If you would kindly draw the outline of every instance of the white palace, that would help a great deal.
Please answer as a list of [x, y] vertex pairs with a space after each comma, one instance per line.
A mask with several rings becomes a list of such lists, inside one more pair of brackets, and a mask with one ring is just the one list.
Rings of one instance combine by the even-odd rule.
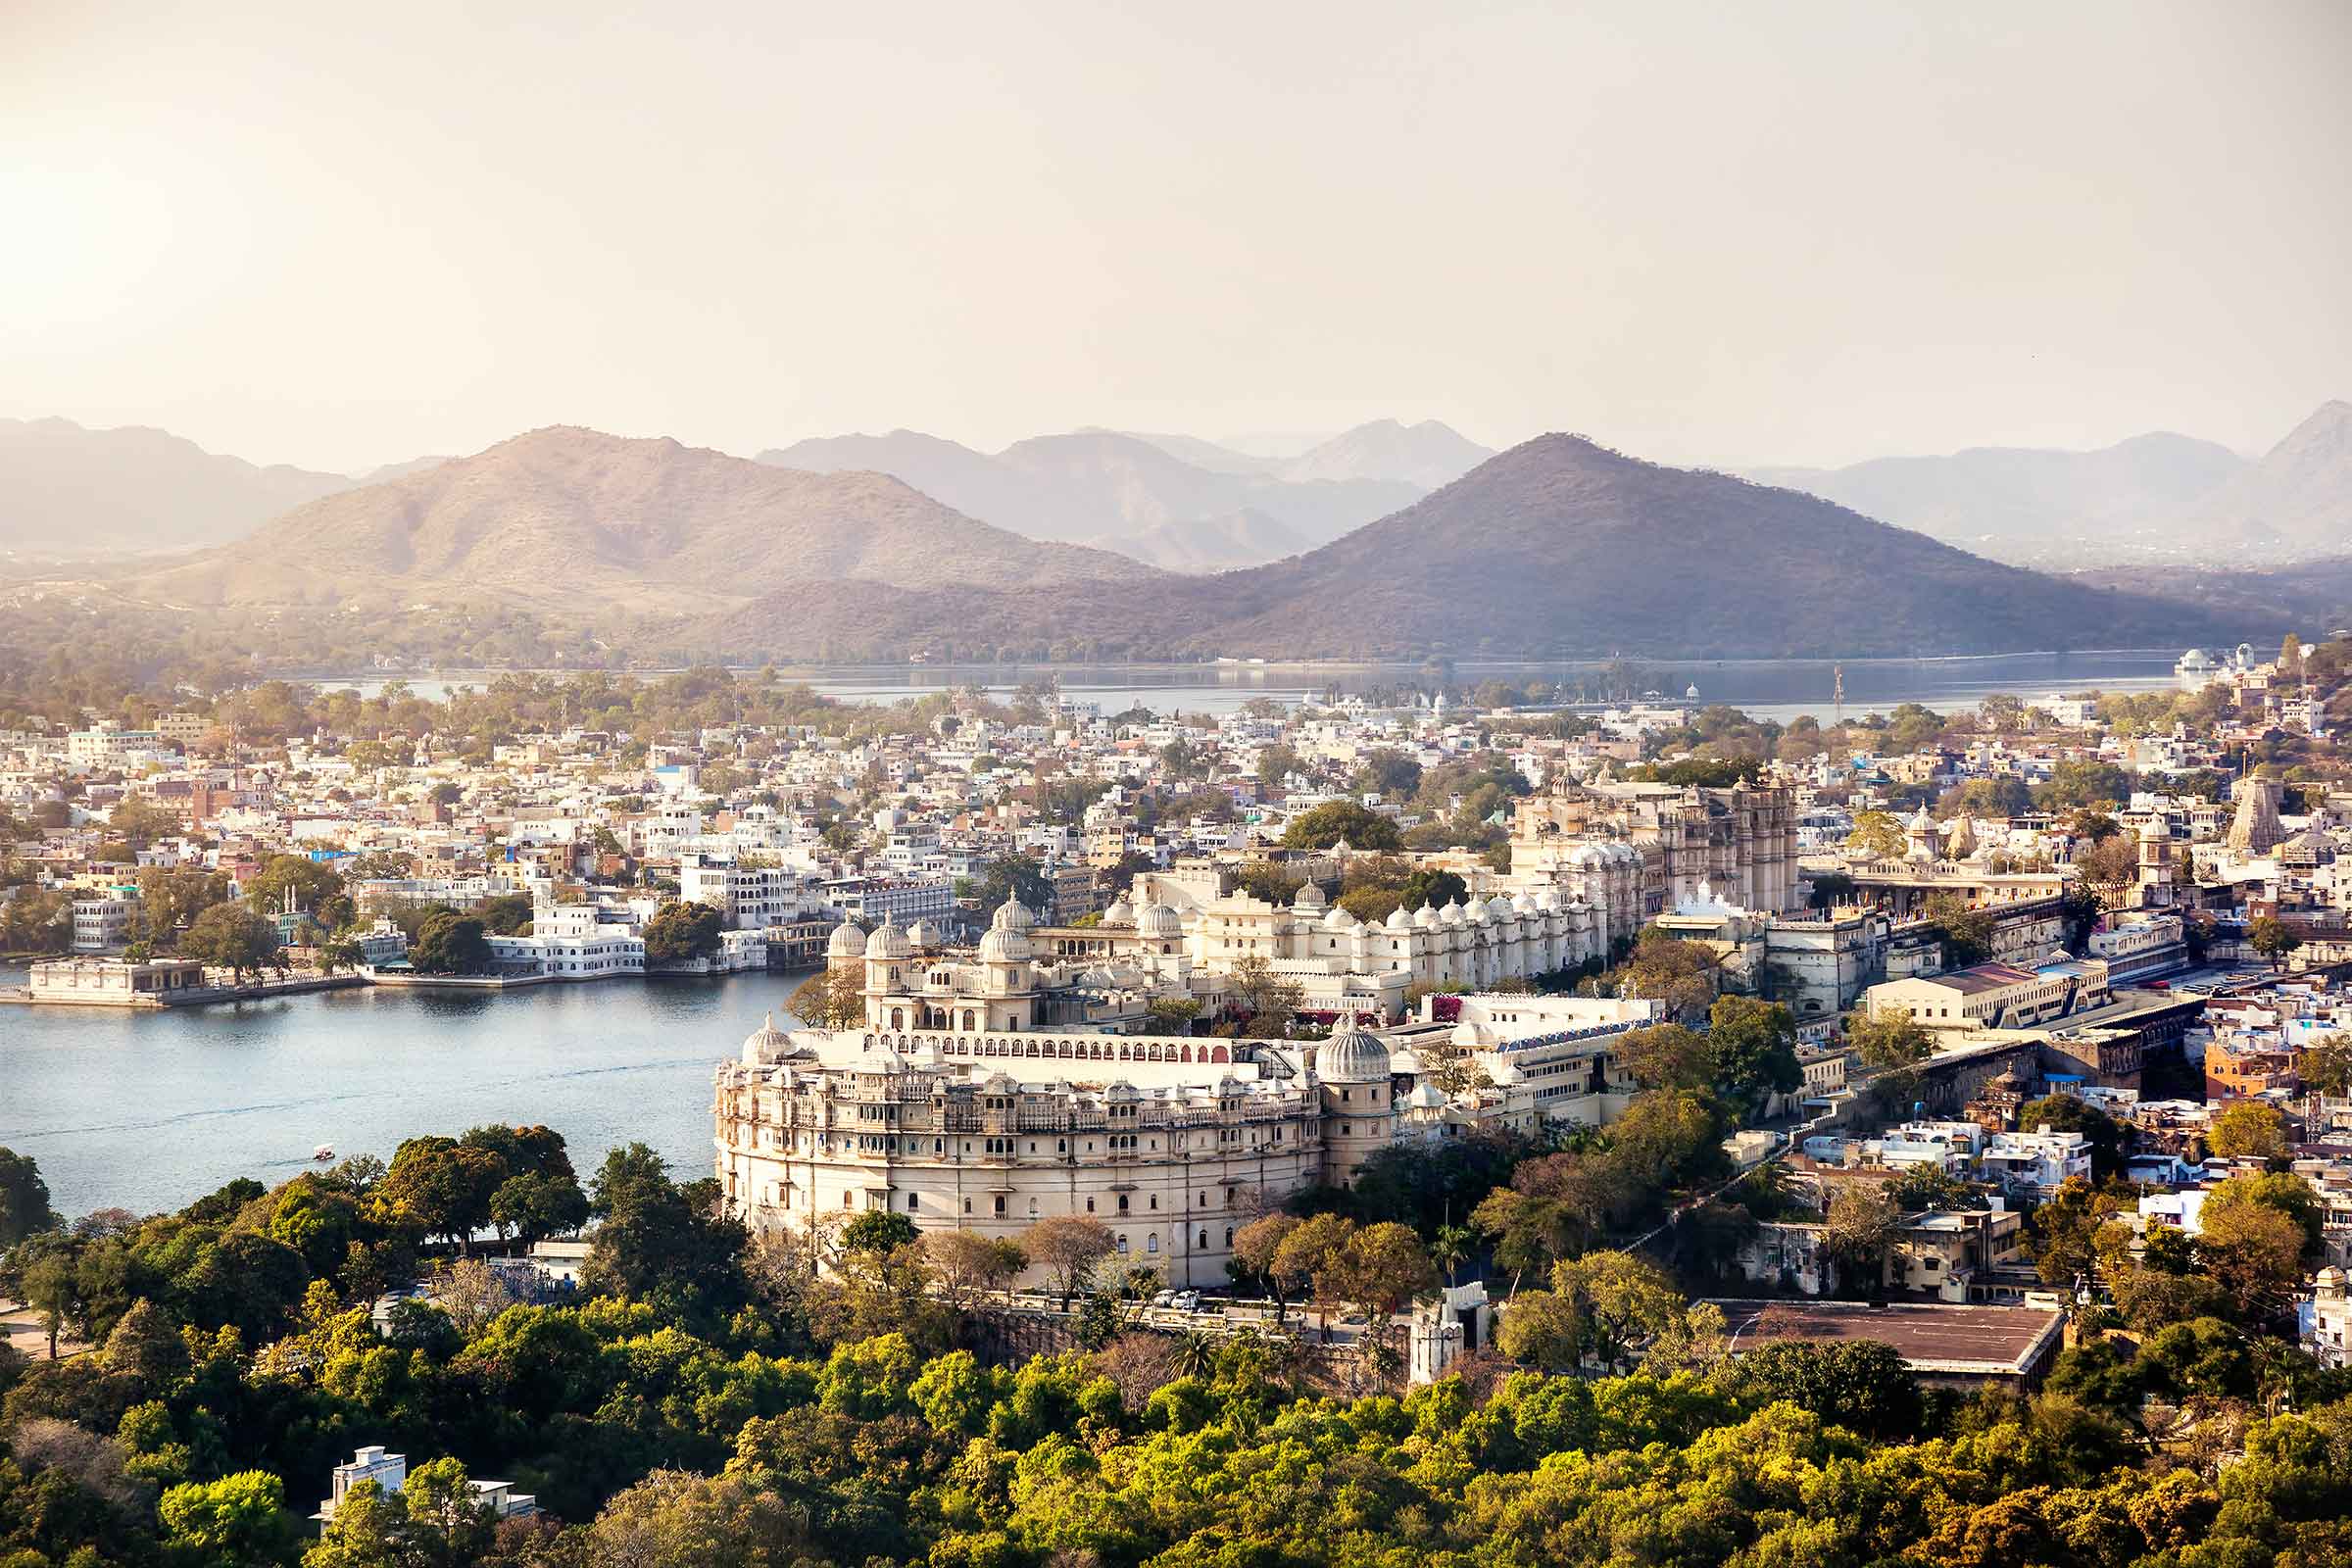
[[[1611, 1119], [1632, 1092], [1614, 1063], [1615, 1038], [1650, 1020], [1649, 1003], [1562, 997], [1465, 998], [1461, 1024], [1372, 1033], [1356, 1017], [1396, 1018], [1412, 982], [1478, 988], [1604, 956], [1656, 914], [1721, 887], [1773, 910], [1794, 893], [1794, 825], [1784, 792], [1632, 786], [1607, 793], [1566, 787], [1522, 807], [1509, 884], [1491, 895], [1368, 925], [1332, 906], [1310, 882], [1287, 907], [1241, 896], [1190, 900], [1177, 878], [1149, 876], [1096, 927], [1040, 927], [1017, 903], [1003, 906], [976, 947], [952, 948], [926, 925], [839, 926], [828, 943], [828, 965], [857, 974], [864, 1015], [856, 1029], [760, 1029], [716, 1074], [716, 1171], [731, 1208], [755, 1228], [807, 1227], [863, 1209], [902, 1212], [923, 1229], [966, 1229], [1006, 1240], [1053, 1215], [1091, 1215], [1109, 1228], [1126, 1262], [1155, 1267], [1171, 1285], [1223, 1285], [1235, 1230], [1306, 1187], [1350, 1184], [1368, 1158], [1400, 1139]], [[1152, 1001], [1171, 997], [1222, 1007], [1236, 961], [1260, 956], [1339, 1020], [1328, 1041], [1249, 1041], [1148, 1035]], [[1420, 1056], [1440, 1052], [1474, 1068], [1468, 1087], [1445, 1094], [1422, 1076]]]

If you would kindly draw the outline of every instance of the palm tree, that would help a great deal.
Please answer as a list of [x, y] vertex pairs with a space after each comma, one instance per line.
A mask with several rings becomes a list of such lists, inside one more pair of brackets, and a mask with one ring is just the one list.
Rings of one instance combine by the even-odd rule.
[[1453, 1224], [1444, 1224], [1437, 1230], [1429, 1248], [1431, 1259], [1445, 1270], [1448, 1287], [1456, 1283], [1456, 1272], [1460, 1264], [1469, 1257], [1476, 1241], [1475, 1233], [1469, 1227]]
[[1217, 1358], [1217, 1346], [1215, 1337], [1205, 1330], [1189, 1330], [1179, 1337], [1171, 1352], [1171, 1365], [1178, 1376], [1205, 1380], [1214, 1374]]

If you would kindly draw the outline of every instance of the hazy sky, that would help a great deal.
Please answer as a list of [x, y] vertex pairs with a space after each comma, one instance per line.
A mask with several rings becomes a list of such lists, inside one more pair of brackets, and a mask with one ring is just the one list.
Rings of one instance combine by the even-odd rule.
[[0, 415], [160, 425], [252, 460], [355, 468], [565, 421], [749, 452], [811, 434], [910, 425], [981, 445], [1091, 423], [1216, 435], [1438, 416], [1490, 444], [1569, 428], [1670, 462], [1827, 462], [1987, 443], [2093, 445], [2158, 427], [2262, 448], [2323, 399], [2352, 394], [2352, 3], [1889, 4], [987, 4], [352, 5], [0, 0]]

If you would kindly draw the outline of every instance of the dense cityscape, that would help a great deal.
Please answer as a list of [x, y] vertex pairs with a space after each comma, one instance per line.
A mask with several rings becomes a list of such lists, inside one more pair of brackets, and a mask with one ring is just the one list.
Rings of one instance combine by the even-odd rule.
[[0, 1568], [2345, 1568], [2352, 1563], [2352, 6], [2338, 0], [1956, 6], [1879, 0], [904, 5], [0, 5]]
[[[1230, 1530], [1317, 1561], [1409, 1549], [1542, 1560], [1613, 1551], [1672, 1515], [1678, 1560], [2025, 1539], [2083, 1560], [2205, 1560], [2230, 1537], [2315, 1562], [2337, 1544], [2328, 1458], [2352, 1367], [2352, 1007], [2344, 994], [2352, 638], [2315, 633], [2273, 652], [2190, 650], [2166, 688], [1778, 721], [1650, 690], [1625, 662], [1567, 683], [1448, 680], [1208, 715], [1102, 710], [1045, 683], [856, 705], [762, 672], [506, 677], [427, 702], [401, 685], [90, 690], [27, 672], [5, 691], [7, 949], [25, 959], [19, 1008], [174, 1011], [346, 985], [423, 993], [705, 984], [747, 970], [790, 975], [791, 1006], [742, 1041], [710, 1039], [713, 1163], [698, 1170], [642, 1146], [575, 1152], [549, 1127], [432, 1128], [271, 1185], [241, 1179], [172, 1214], [56, 1213], [32, 1155], [7, 1155], [9, 1510], [26, 1551], [87, 1531], [105, 1559], [292, 1560], [301, 1507], [321, 1494], [309, 1561], [635, 1562], [644, 1543], [716, 1532], [744, 1561], [1017, 1560], [1067, 1549], [1135, 1561]], [[1228, 1511], [1245, 1475], [1365, 1494], [1362, 1509], [1295, 1509], [1276, 1493], [1212, 1526], [1112, 1500], [1176, 1459]], [[1862, 1459], [1923, 1467], [1893, 1514], [1799, 1500]], [[1618, 1474], [1603, 1461], [1662, 1440], [1681, 1456]], [[1733, 1486], [1737, 1520], [1698, 1501]]]

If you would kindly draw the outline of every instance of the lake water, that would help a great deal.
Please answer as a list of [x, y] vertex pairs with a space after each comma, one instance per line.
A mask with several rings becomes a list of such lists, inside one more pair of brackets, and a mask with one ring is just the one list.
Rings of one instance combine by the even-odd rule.
[[[309, 1165], [316, 1145], [330, 1144], [339, 1157], [368, 1152], [387, 1160], [402, 1139], [496, 1122], [547, 1124], [564, 1135], [583, 1178], [608, 1148], [634, 1140], [652, 1145], [686, 1178], [712, 1168], [711, 1071], [772, 1008], [784, 1024], [791, 993], [805, 976], [754, 974], [700, 980], [613, 981], [467, 996], [356, 989], [234, 1005], [147, 1012], [0, 1004], [0, 1145], [36, 1158], [61, 1213], [117, 1205], [144, 1212], [177, 1207], [240, 1175], [275, 1184]], [[22, 985], [20, 970], [0, 970], [0, 985]]]
[[[1940, 711], [1973, 706], [1995, 692], [2034, 698], [2083, 691], [2141, 692], [2169, 686], [2179, 648], [1904, 660], [1635, 662], [1640, 688], [1679, 702], [1696, 684], [1700, 701], [1740, 707], [1756, 717], [1785, 721], [1807, 712], [1830, 721], [1838, 670], [1843, 672], [1846, 713], [1851, 717], [1916, 701]], [[783, 669], [826, 696], [855, 703], [892, 702], [973, 684], [1002, 695], [1026, 683], [1057, 679], [1066, 698], [1099, 704], [1106, 713], [1140, 706], [1159, 712], [1227, 713], [1261, 696], [1289, 705], [1322, 695], [1439, 685], [1433, 673], [1418, 664], [1302, 665], [1163, 664], [1043, 666], [896, 664]], [[1572, 695], [1580, 686], [1596, 698], [1603, 692], [1603, 665], [1595, 662], [1455, 663], [1446, 684], [1469, 687], [1492, 679], [1518, 686], [1540, 678]], [[454, 671], [407, 680], [418, 695], [439, 699], [458, 686], [488, 684], [496, 672]], [[320, 684], [353, 687], [373, 696], [392, 676], [319, 677]]]

